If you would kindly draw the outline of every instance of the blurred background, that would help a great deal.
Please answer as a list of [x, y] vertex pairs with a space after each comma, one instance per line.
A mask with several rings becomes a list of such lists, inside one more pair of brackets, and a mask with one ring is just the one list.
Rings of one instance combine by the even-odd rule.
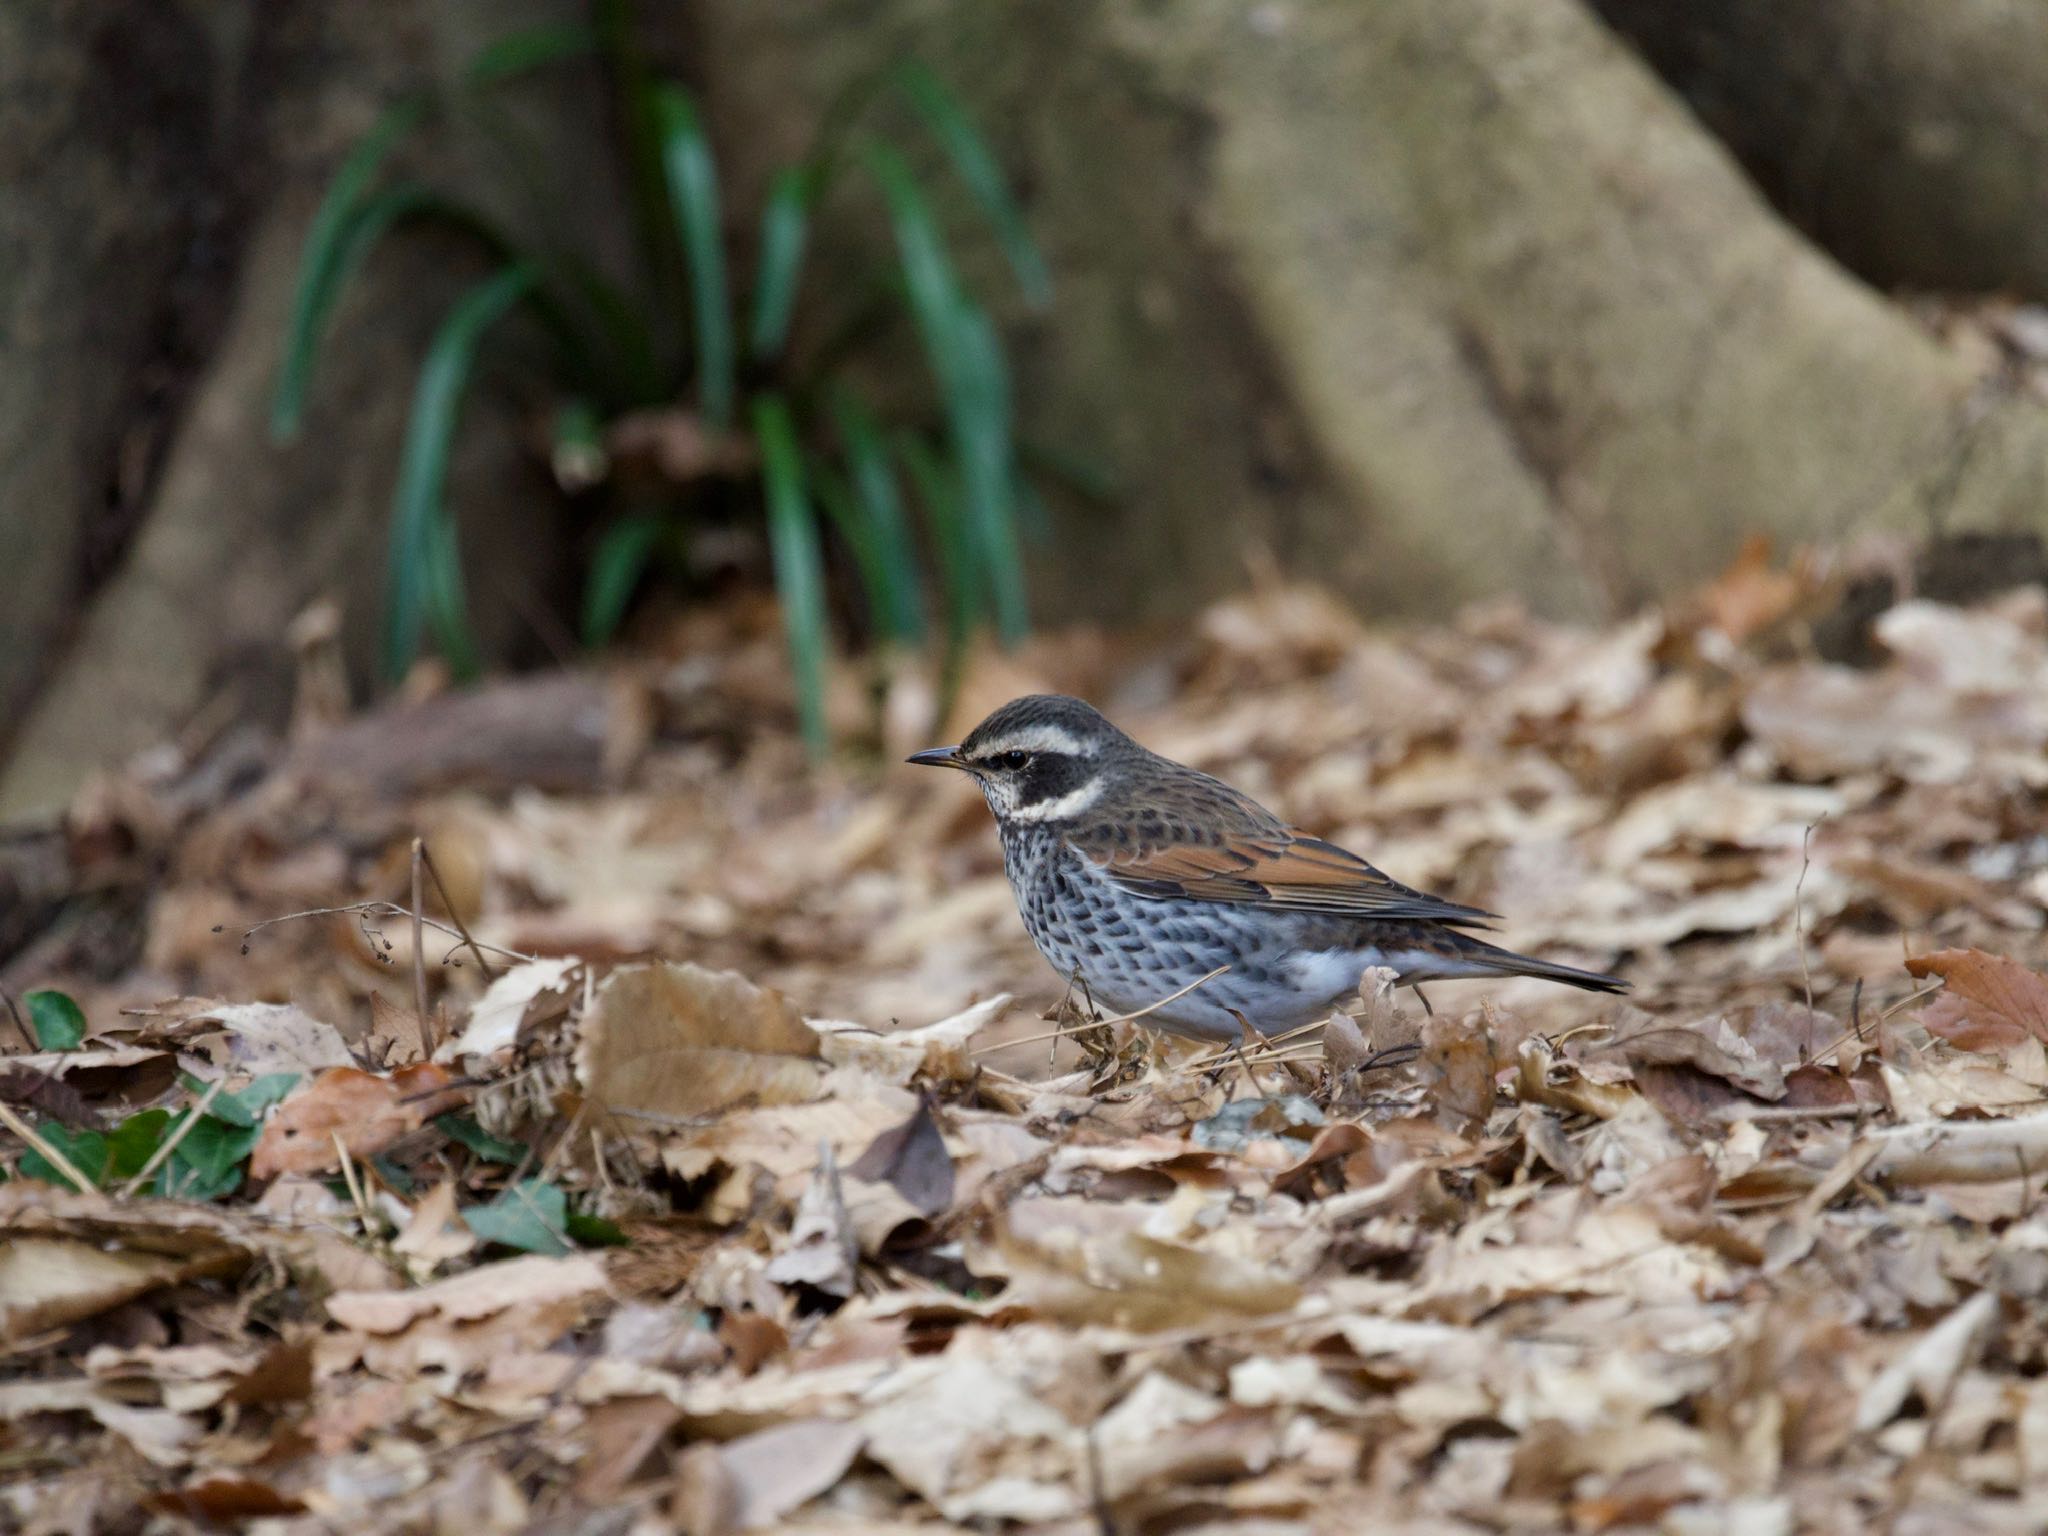
[[[805, 859], [843, 873], [901, 861], [876, 768], [1030, 687], [1078, 690], [1318, 827], [1406, 857], [1400, 876], [1511, 910], [1555, 897], [1562, 848], [1630, 798], [1731, 758], [1772, 796], [1900, 751], [1927, 668], [2019, 703], [1951, 710], [2021, 760], [2039, 744], [2035, 672], [1968, 682], [1980, 630], [1873, 621], [1906, 597], [1971, 603], [2041, 580], [2048, 417], [2048, 10], [2017, 0], [1864, 0], [1789, 10], [1754, 0], [1139, 0], [964, 8], [920, 0], [165, 3], [10, 7], [0, 20], [0, 540], [0, 976], [87, 975], [197, 990], [229, 928], [288, 908], [402, 894], [403, 841], [427, 826], [474, 881], [443, 904], [506, 914], [508, 945], [623, 953], [702, 943], [775, 978], [806, 948], [770, 912], [820, 924]], [[1007, 961], [957, 953], [936, 993], [904, 980], [890, 1005], [957, 1000], [1029, 969], [972, 798], [945, 788], [920, 839], [960, 849], [887, 897], [854, 894], [841, 941], [946, 894]], [[1738, 878], [1790, 889], [1806, 805], [1794, 795], [1755, 822], [1770, 854]], [[1713, 924], [1690, 908], [1656, 930], [1533, 930], [1607, 961]], [[1787, 741], [1821, 712], [1849, 728], [1895, 719], [1889, 743]], [[1788, 891], [1719, 925], [1768, 932], [1784, 982]], [[1865, 911], [1871, 933], [1968, 902], [1952, 893]], [[2040, 613], [2021, 605], [1996, 621], [2013, 656], [2040, 650]], [[1791, 657], [1809, 670], [1765, 708], [1754, 668]], [[1826, 670], [1891, 662], [1878, 703]], [[880, 974], [933, 938], [901, 933], [861, 961]], [[572, 824], [508, 794], [588, 796]], [[1632, 845], [1594, 905], [1632, 902]], [[1535, 745], [1541, 786], [1500, 768]]]
[[[2048, 1499], [2042, 1330], [2048, 967], [2048, 0], [43, 0], [0, 4], [0, 1343], [0, 1522], [108, 1533], [305, 1510], [303, 1529], [615, 1530], [775, 1521], [844, 1476], [809, 1529], [1223, 1530], [2033, 1530]], [[1626, 1000], [1533, 982], [1431, 985], [1430, 1014], [1367, 986], [1348, 1025], [1225, 1065], [1131, 1025], [1074, 1043], [972, 782], [902, 764], [1013, 696], [1082, 694], [1135, 736], [1425, 890], [1498, 913], [1508, 947], [1625, 977]], [[599, 1279], [579, 1246], [630, 1240]]]
[[1718, 570], [1752, 531], [1792, 544], [2039, 529], [2048, 487], [2048, 415], [2032, 371], [2047, 350], [2048, 12], [2023, 0], [1865, 0], [1786, 11], [1758, 0], [1380, 0], [1368, 5], [1158, 0], [963, 8], [916, 0], [211, 4], [14, 7], [0, 24], [0, 268], [0, 815], [48, 818], [91, 769], [218, 717], [285, 722], [299, 649], [331, 631], [350, 699], [372, 698], [425, 658], [456, 676], [559, 659], [735, 586], [781, 589], [814, 737], [822, 653], [897, 644], [941, 656], [969, 631], [1182, 618], [1260, 569], [1312, 573], [1370, 618], [1428, 618], [1504, 593], [1554, 617], [1603, 619]]

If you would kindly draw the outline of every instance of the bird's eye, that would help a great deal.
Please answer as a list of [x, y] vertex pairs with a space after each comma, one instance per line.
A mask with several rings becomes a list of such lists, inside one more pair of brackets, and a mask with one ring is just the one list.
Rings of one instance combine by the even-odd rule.
[[994, 760], [996, 765], [1006, 771], [1022, 771], [1031, 761], [1030, 753], [1019, 750], [1011, 750], [997, 754]]

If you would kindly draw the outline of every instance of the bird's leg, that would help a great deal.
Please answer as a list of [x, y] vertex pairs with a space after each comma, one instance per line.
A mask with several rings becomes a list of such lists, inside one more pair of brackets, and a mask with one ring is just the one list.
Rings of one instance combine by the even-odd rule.
[[1239, 1027], [1239, 1037], [1233, 1044], [1229, 1053], [1224, 1059], [1225, 1064], [1234, 1060], [1255, 1098], [1262, 1096], [1247, 1058], [1247, 1051], [1262, 1039], [1243, 1012], [1234, 1008], [1226, 1008]]
[[[1114, 1035], [1100, 1023], [1101, 1016], [1093, 1001], [1092, 993], [1082, 972], [1077, 966], [1070, 975], [1068, 990], [1060, 1009], [1062, 1023], [1086, 1021], [1090, 1027], [1076, 1029], [1072, 1037], [1083, 1052], [1091, 1074], [1098, 1074], [1115, 1059]], [[1083, 1008], [1077, 1010], [1071, 1005], [1075, 987], [1080, 989], [1083, 999]]]
[[1423, 1007], [1426, 1015], [1430, 1017], [1434, 1017], [1434, 1011], [1419, 983], [1413, 983], [1411, 987], [1417, 999]]

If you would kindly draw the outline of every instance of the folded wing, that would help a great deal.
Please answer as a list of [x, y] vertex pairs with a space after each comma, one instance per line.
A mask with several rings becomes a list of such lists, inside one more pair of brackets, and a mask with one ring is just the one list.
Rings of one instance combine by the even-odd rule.
[[1455, 927], [1487, 927], [1496, 915], [1409, 888], [1340, 847], [1277, 822], [1249, 803], [1238, 801], [1238, 826], [1219, 828], [1213, 814], [1187, 820], [1165, 817], [1119, 828], [1098, 828], [1073, 839], [1077, 849], [1100, 866], [1109, 879], [1132, 893], [1159, 898], [1180, 898], [1354, 916], [1362, 919], [1431, 921]]

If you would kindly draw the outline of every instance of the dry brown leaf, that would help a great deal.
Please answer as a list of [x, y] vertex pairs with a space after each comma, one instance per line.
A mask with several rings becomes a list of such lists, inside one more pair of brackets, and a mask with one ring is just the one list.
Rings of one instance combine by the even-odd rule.
[[1921, 1021], [1962, 1049], [2005, 1051], [2028, 1039], [2048, 1043], [2048, 978], [2005, 958], [1974, 950], [1951, 949], [1907, 959], [1906, 971], [1916, 978], [1939, 976], [1961, 1009], [1929, 1007]]
[[1694, 599], [1704, 623], [1736, 645], [1784, 620], [1796, 608], [1808, 584], [1799, 566], [1781, 570], [1772, 568], [1772, 540], [1761, 532], [1748, 535], [1730, 565], [1697, 593]]
[[521, 963], [495, 978], [473, 1006], [464, 1025], [436, 1047], [435, 1060], [445, 1062], [469, 1059], [472, 1071], [515, 1045], [536, 1003], [573, 985], [583, 963], [575, 958], [554, 958]]
[[270, 1115], [249, 1163], [251, 1179], [268, 1179], [278, 1175], [319, 1173], [340, 1167], [337, 1138], [352, 1158], [370, 1158], [425, 1124], [427, 1120], [467, 1101], [468, 1089], [451, 1087], [452, 1075], [441, 1066], [423, 1062], [384, 1076], [350, 1068], [332, 1068], [290, 1094]]
[[425, 1030], [418, 1012], [392, 1001], [380, 992], [372, 992], [369, 999], [372, 1019], [369, 1033], [363, 1042], [365, 1059], [381, 1067], [387, 1068], [418, 1062], [425, 1058]]
[[1099, 1323], [1132, 1331], [1147, 1332], [1266, 1315], [1293, 1307], [1301, 1292], [1296, 1284], [1244, 1260], [1158, 1239], [1137, 1231], [1099, 1232], [1058, 1228], [1038, 1231], [1028, 1240], [1009, 1230], [998, 1234], [991, 1253], [974, 1261], [976, 1269], [1008, 1277], [1004, 1302], [1068, 1324]]
[[823, 1058], [835, 1066], [853, 1067], [902, 1087], [918, 1075], [933, 1083], [965, 1081], [973, 1075], [974, 1065], [968, 1050], [968, 1042], [999, 1019], [1013, 1001], [1008, 994], [999, 994], [944, 1020], [914, 1029], [879, 1032], [848, 1022], [811, 1020], [811, 1027], [820, 1035]]
[[1000, 1345], [981, 1337], [960, 1340], [941, 1356], [907, 1360], [883, 1373], [856, 1425], [865, 1438], [865, 1454], [951, 1521], [1055, 1521], [1080, 1512], [1081, 1434], [1058, 1409], [1058, 1398], [1100, 1371], [1096, 1358], [1069, 1335], [1043, 1328], [1008, 1329]]
[[607, 1293], [603, 1264], [589, 1255], [550, 1256], [528, 1255], [489, 1265], [408, 1291], [340, 1292], [326, 1298], [326, 1313], [342, 1326], [373, 1334], [393, 1334], [424, 1318], [434, 1317], [453, 1322], [471, 1322], [511, 1308], [591, 1300]]
[[823, 1071], [818, 1037], [779, 993], [756, 986], [736, 974], [679, 964], [623, 968], [606, 980], [584, 1025], [576, 1059], [578, 1076], [594, 1103], [613, 1113], [671, 1124], [688, 1121], [737, 1104], [794, 1104], [816, 1096]]
[[716, 1452], [730, 1504], [731, 1530], [772, 1529], [807, 1502], [832, 1488], [844, 1476], [865, 1443], [865, 1433], [856, 1423], [823, 1418], [803, 1418], [766, 1428], [718, 1446]]
[[952, 1206], [955, 1188], [954, 1164], [931, 1112], [930, 1100], [920, 1100], [917, 1110], [906, 1121], [879, 1134], [847, 1171], [854, 1178], [891, 1184], [915, 1210], [925, 1217], [935, 1217]]
[[1493, 1046], [1483, 1027], [1474, 1020], [1454, 1020], [1446, 1016], [1434, 1016], [1425, 1021], [1421, 1033], [1422, 1052], [1416, 1067], [1440, 1123], [1461, 1135], [1470, 1136], [1483, 1129], [1493, 1110], [1495, 1097]]
[[860, 1248], [843, 1197], [836, 1160], [829, 1141], [818, 1146], [816, 1165], [799, 1205], [786, 1243], [770, 1262], [765, 1273], [770, 1280], [785, 1286], [803, 1286], [843, 1298], [854, 1293]]
[[222, 1025], [226, 1044], [223, 1065], [253, 1076], [290, 1072], [309, 1074], [329, 1068], [353, 1065], [353, 1060], [339, 1031], [291, 1004], [248, 1003], [217, 1006], [203, 1016]]
[[445, 1180], [418, 1201], [405, 1226], [392, 1243], [392, 1251], [406, 1259], [416, 1279], [422, 1279], [443, 1264], [468, 1256], [478, 1246], [476, 1237], [458, 1216], [456, 1184], [451, 1180]]
[[97, 1195], [79, 1195], [23, 1179], [0, 1187], [0, 1338], [15, 1339], [99, 1314], [158, 1288], [200, 1278], [235, 1275], [248, 1267], [266, 1245], [253, 1233], [243, 1236], [244, 1221], [160, 1202], [112, 1203]]
[[1722, 1014], [1689, 1022], [1661, 1019], [1631, 1008], [1593, 1055], [1618, 1056], [1632, 1065], [1687, 1066], [1719, 1079], [1759, 1099], [1775, 1101], [1785, 1094], [1784, 1066], [1766, 1058]]
[[577, 1497], [594, 1506], [617, 1502], [625, 1489], [639, 1477], [655, 1450], [681, 1418], [681, 1409], [663, 1397], [619, 1397], [596, 1405], [588, 1412], [582, 1432], [588, 1448], [579, 1465], [574, 1487]]

